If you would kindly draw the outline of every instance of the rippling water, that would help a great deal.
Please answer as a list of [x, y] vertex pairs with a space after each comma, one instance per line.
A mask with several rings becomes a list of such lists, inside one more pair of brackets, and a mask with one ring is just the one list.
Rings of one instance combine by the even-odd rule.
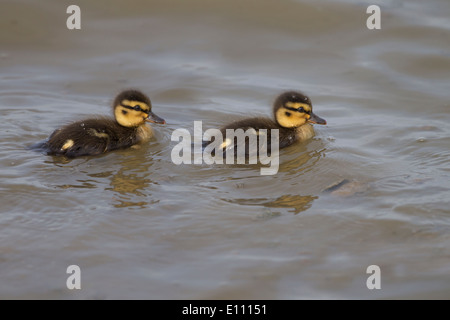
[[[59, 298], [240, 299], [363, 298], [450, 298], [450, 112], [448, 77], [450, 73], [450, 4], [447, 0], [420, 1], [288, 1], [126, 1], [80, 1], [82, 30], [67, 30], [66, 2], [3, 1], [0, 8], [0, 113], [3, 125], [0, 137], [0, 299], [33, 298]], [[316, 113], [328, 121], [328, 126], [317, 126], [314, 139], [282, 150], [278, 175], [260, 176], [259, 166], [205, 165], [174, 165], [170, 160], [172, 131], [180, 127], [193, 131], [193, 121], [203, 120], [204, 130], [250, 115], [271, 115], [271, 102], [280, 92], [290, 89], [302, 90], [311, 97]], [[94, 114], [107, 114], [115, 94], [127, 87], [136, 87], [150, 95], [156, 113], [167, 120], [167, 126], [154, 126], [156, 138], [138, 150], [123, 150], [98, 157], [67, 160], [45, 156], [26, 147], [46, 138], [59, 125]], [[81, 291], [66, 289], [66, 267], [73, 264], [81, 266]], [[366, 29], [366, 9], [371, 3], [381, 6], [381, 30]], [[367, 266], [378, 265], [381, 270], [381, 290], [367, 290]], [[329, 189], [344, 180], [350, 183]]]

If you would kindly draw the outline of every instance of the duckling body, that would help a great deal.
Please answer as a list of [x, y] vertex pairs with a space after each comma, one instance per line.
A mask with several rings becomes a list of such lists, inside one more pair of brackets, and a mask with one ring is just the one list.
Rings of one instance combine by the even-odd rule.
[[118, 149], [127, 148], [136, 144], [148, 141], [152, 135], [152, 129], [146, 125], [144, 131], [138, 127], [126, 127], [119, 125], [114, 119], [102, 118], [98, 119], [89, 119], [73, 123], [56, 130], [50, 137], [47, 144], [49, 154], [56, 155], [64, 155], [70, 158], [88, 155], [95, 155]]
[[314, 136], [314, 129], [312, 125], [307, 123], [299, 127], [289, 128], [283, 127], [273, 120], [269, 118], [259, 117], [255, 118], [250, 118], [237, 121], [229, 124], [225, 126], [220, 129], [223, 137], [226, 137], [226, 130], [231, 129], [235, 130], [238, 129], [242, 129], [246, 131], [250, 129], [254, 129], [259, 137], [261, 129], [266, 129], [267, 133], [264, 139], [266, 139], [269, 147], [271, 143], [271, 129], [279, 129], [279, 148], [283, 148], [288, 146], [298, 141], [303, 141], [309, 139]]
[[[278, 96], [274, 103], [273, 108], [274, 120], [262, 117], [249, 118], [227, 124], [220, 129], [223, 137], [227, 136], [226, 132], [228, 128], [233, 130], [240, 129], [246, 131], [250, 130], [260, 138], [266, 139], [268, 150], [271, 150], [271, 133], [272, 129], [278, 129], [279, 139], [279, 148], [284, 148], [289, 146], [296, 142], [308, 140], [314, 136], [314, 129], [312, 123], [325, 125], [327, 121], [319, 117], [312, 112], [312, 104], [310, 98], [302, 93], [294, 91], [288, 91]], [[236, 152], [237, 146], [237, 140], [233, 141], [226, 139], [222, 146], [225, 152], [233, 144]], [[250, 150], [247, 147], [246, 154]], [[267, 130], [264, 132], [260, 131], [263, 129]]]
[[111, 118], [101, 117], [79, 121], [67, 125], [54, 131], [50, 136], [44, 145], [49, 155], [62, 155], [71, 158], [90, 155], [96, 155], [119, 149], [127, 148], [137, 144], [147, 142], [152, 136], [152, 129], [145, 122], [164, 123], [166, 122], [151, 112], [151, 104], [149, 98], [139, 91], [133, 90], [127, 90], [118, 95], [115, 100], [113, 105], [115, 118]]

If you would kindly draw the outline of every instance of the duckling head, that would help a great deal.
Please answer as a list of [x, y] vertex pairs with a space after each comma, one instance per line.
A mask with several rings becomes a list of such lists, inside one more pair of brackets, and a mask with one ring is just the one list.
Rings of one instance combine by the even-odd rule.
[[326, 120], [321, 118], [313, 113], [311, 101], [309, 97], [299, 92], [289, 91], [278, 96], [274, 103], [274, 116], [276, 121], [280, 126], [288, 128], [294, 128], [299, 127], [307, 123], [321, 124], [323, 125], [327, 124]]
[[150, 122], [162, 124], [165, 124], [165, 120], [153, 113], [150, 99], [146, 95], [139, 91], [135, 90], [127, 90], [120, 93], [115, 99], [113, 104], [116, 121], [121, 125], [125, 127], [137, 127], [142, 125], [146, 122]]

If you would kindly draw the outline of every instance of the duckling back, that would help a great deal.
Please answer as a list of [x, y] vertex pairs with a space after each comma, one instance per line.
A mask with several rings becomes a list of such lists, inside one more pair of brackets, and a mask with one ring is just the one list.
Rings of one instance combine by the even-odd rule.
[[96, 155], [110, 151], [129, 147], [141, 141], [136, 127], [125, 127], [120, 125], [113, 119], [102, 118], [104, 119], [90, 119], [73, 123], [54, 131], [46, 143], [45, 146], [49, 155], [63, 155], [70, 158], [89, 155]]
[[[298, 128], [288, 128], [282, 127], [273, 120], [265, 117], [257, 117], [244, 119], [230, 123], [220, 129], [224, 142], [221, 146], [225, 154], [230, 148], [234, 148], [234, 155], [238, 155], [238, 149], [240, 144], [244, 143], [245, 151], [245, 156], [256, 155], [259, 153], [258, 146], [265, 145], [270, 154], [272, 149], [272, 135], [274, 134], [274, 130], [278, 130], [277, 148], [283, 148], [290, 145], [299, 139]], [[238, 139], [234, 134], [230, 135], [233, 132], [238, 132], [235, 130], [240, 130], [246, 137], [244, 141]], [[210, 143], [209, 141], [204, 143], [204, 147]], [[227, 134], [227, 130], [232, 130], [229, 135]], [[260, 142], [261, 138], [265, 141]], [[252, 140], [253, 144], [249, 142]]]

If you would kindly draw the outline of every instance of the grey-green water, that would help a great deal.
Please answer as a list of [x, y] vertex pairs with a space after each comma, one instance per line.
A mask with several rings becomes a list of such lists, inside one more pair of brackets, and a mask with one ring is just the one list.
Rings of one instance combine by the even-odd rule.
[[[33, 298], [72, 299], [99, 298], [193, 299], [450, 298], [450, 126], [449, 122], [450, 28], [450, 4], [447, 0], [419, 1], [226, 1], [76, 1], [81, 9], [81, 30], [66, 29], [68, 1], [5, 1], [0, 4], [0, 113], [2, 121], [0, 143], [0, 299]], [[175, 165], [170, 161], [172, 131], [180, 127], [193, 131], [193, 122], [201, 119], [205, 130], [248, 115], [271, 115], [271, 102], [282, 90], [299, 89], [311, 96], [316, 113], [328, 120], [328, 126], [316, 126], [316, 136], [310, 141], [281, 150], [279, 174], [261, 177], [258, 166]], [[115, 94], [127, 87], [136, 87], [150, 95], [156, 113], [167, 120], [167, 126], [153, 126], [157, 136], [144, 148], [118, 151], [103, 156], [66, 161], [29, 150], [25, 147], [46, 138], [57, 126], [95, 114], [107, 114]], [[73, 264], [81, 266], [81, 291], [66, 289], [66, 267]], [[366, 29], [366, 9], [371, 3], [381, 6], [381, 30]], [[368, 290], [366, 269], [370, 264], [381, 267], [381, 290]], [[357, 184], [349, 193], [331, 194], [322, 191], [345, 178]]]

